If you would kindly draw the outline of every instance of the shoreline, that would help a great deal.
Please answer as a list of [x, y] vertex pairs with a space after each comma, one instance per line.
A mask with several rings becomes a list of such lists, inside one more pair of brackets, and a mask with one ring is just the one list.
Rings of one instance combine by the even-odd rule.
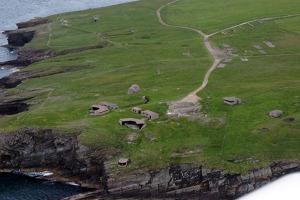
[[[47, 168], [39, 167], [34, 167], [32, 168], [14, 168], [16, 169], [8, 168], [0, 169], [0, 173], [6, 173], [19, 174], [30, 177], [47, 180], [53, 180], [53, 181], [62, 183], [66, 184], [71, 183], [75, 183], [74, 186], [75, 186], [92, 189], [99, 190], [99, 184], [95, 183], [88, 182], [80, 180], [78, 177], [74, 176], [66, 176], [64, 171], [56, 169]], [[39, 173], [46, 172], [46, 171], [51, 173], [51, 175], [29, 176], [28, 173], [35, 173], [33, 172]]]
[[[69, 178], [63, 176], [63, 172], [59, 172], [58, 170], [56, 177], [54, 174], [55, 180], [59, 180], [59, 182], [66, 180], [70, 180], [72, 179], [67, 179]], [[31, 171], [31, 170], [35, 171], [36, 170], [44, 171], [46, 170], [44, 169], [49, 170], [49, 168], [29, 168], [27, 169], [23, 169], [21, 170], [26, 170], [27, 172], [27, 170]], [[79, 177], [74, 177], [74, 180], [77, 180], [78, 178]], [[9, 77], [9, 78], [13, 76], [13, 74]], [[27, 64], [26, 66], [22, 66], [24, 67], [28, 66]], [[28, 77], [29, 76], [25, 77], [28, 78]], [[6, 169], [9, 170], [11, 169]], [[84, 184], [86, 183], [81, 183]], [[36, 62], [38, 62], [37, 60]], [[0, 171], [1, 173], [1, 169]], [[51, 171], [53, 171], [52, 169]]]

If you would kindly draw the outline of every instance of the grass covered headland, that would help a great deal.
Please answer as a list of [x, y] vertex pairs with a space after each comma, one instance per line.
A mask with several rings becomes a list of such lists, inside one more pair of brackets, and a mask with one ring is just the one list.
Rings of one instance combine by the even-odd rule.
[[[31, 65], [22, 71], [34, 71], [34, 77], [28, 79], [17, 87], [8, 91], [6, 95], [35, 96], [27, 102], [31, 104], [29, 111], [5, 117], [0, 119], [2, 133], [27, 127], [34, 127], [60, 129], [73, 133], [81, 133], [81, 143], [90, 146], [94, 146], [109, 150], [114, 146], [113, 159], [124, 157], [132, 159], [132, 166], [143, 166], [147, 168], [161, 167], [169, 164], [181, 162], [195, 162], [204, 164], [208, 167], [214, 167], [231, 171], [240, 172], [281, 160], [299, 160], [300, 152], [300, 16], [296, 16], [249, 23], [214, 35], [209, 39], [215, 47], [225, 52], [228, 45], [234, 49], [233, 55], [225, 54], [231, 61], [223, 68], [213, 70], [206, 88], [198, 93], [201, 98], [201, 112], [204, 118], [169, 118], [166, 113], [168, 107], [167, 102], [181, 99], [200, 86], [206, 73], [214, 61], [204, 45], [203, 38], [195, 32], [186, 29], [167, 27], [160, 24], [156, 14], [156, 9], [172, 1], [166, 0], [143, 0], [136, 2], [104, 8], [61, 14], [49, 17], [52, 22], [38, 26], [34, 39], [23, 48], [49, 49], [61, 55]], [[281, 0], [216, 0], [212, 1], [198, 0], [181, 0], [164, 8], [161, 14], [164, 21], [172, 25], [191, 27], [202, 31], [208, 35], [241, 23], [255, 19], [297, 14], [300, 2], [296, 0], [287, 0], [283, 5]], [[133, 130], [119, 124], [119, 118], [143, 118], [131, 111], [134, 106], [159, 113], [160, 119], [148, 122], [145, 129]], [[117, 103], [120, 109], [111, 111], [103, 116], [89, 116], [89, 106], [104, 101]], [[234, 96], [242, 98], [242, 104], [234, 106], [223, 104], [223, 97]], [[132, 84], [138, 84], [142, 89], [138, 92], [130, 95], [124, 94]], [[285, 113], [279, 118], [270, 118], [266, 114], [273, 110], [281, 110]], [[127, 136], [136, 132], [137, 141], [129, 142]], [[142, 96], [148, 96], [150, 101], [145, 105]], [[271, 42], [274, 47], [269, 46], [264, 42]], [[94, 22], [94, 18], [100, 19]]]

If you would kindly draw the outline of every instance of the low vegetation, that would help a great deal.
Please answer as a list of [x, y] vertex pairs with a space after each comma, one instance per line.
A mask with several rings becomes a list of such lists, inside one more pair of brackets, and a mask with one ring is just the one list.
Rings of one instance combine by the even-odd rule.
[[[116, 159], [122, 156], [133, 159], [132, 166], [143, 166], [147, 168], [160, 167], [173, 163], [184, 162], [195, 162], [202, 163], [209, 167], [221, 168], [230, 171], [241, 172], [279, 160], [294, 160], [299, 158], [300, 126], [299, 61], [299, 17], [268, 21], [264, 23], [254, 23], [235, 30], [231, 30], [226, 34], [218, 34], [210, 38], [216, 47], [223, 49], [222, 44], [226, 43], [237, 50], [237, 56], [223, 68], [214, 71], [206, 88], [198, 94], [201, 98], [203, 118], [199, 119], [183, 118], [169, 118], [166, 114], [168, 101], [179, 100], [200, 86], [206, 72], [212, 64], [211, 58], [203, 44], [203, 39], [197, 33], [187, 30], [164, 27], [157, 21], [156, 10], [170, 0], [144, 0], [136, 2], [110, 7], [57, 15], [49, 17], [53, 22], [39, 27], [37, 37], [24, 48], [50, 49], [58, 53], [67, 54], [48, 59], [25, 68], [24, 71], [35, 71], [35, 78], [28, 79], [16, 88], [10, 90], [7, 94], [34, 94], [34, 98], [27, 101], [32, 105], [28, 111], [0, 119], [0, 131], [4, 132], [29, 127], [52, 128], [81, 133], [81, 142], [86, 145], [106, 148], [113, 147], [120, 150], [114, 155]], [[274, 9], [266, 9], [269, 4], [258, 1], [251, 1], [251, 5], [240, 1], [219, 1], [211, 2], [191, 0], [183, 0], [163, 9], [163, 16], [170, 24], [195, 27], [206, 32], [211, 33], [253, 18], [258, 18], [296, 13], [297, 1], [291, 0], [283, 5], [276, 0], [272, 0]], [[132, 130], [118, 124], [119, 118], [130, 117], [141, 118], [130, 111], [134, 105], [160, 113], [160, 119], [156, 121], [147, 121], [147, 128], [140, 130]], [[109, 101], [119, 105], [120, 109], [101, 116], [89, 116], [89, 107], [102, 101]], [[226, 96], [236, 96], [242, 99], [243, 104], [235, 106], [224, 105], [221, 99]], [[284, 116], [278, 119], [268, 118], [266, 113], [275, 109], [284, 110]], [[126, 90], [136, 82], [142, 89], [137, 93], [126, 95]], [[129, 143], [127, 136], [133, 132], [137, 133], [137, 140]], [[267, 54], [260, 53], [253, 45], [261, 45]], [[142, 95], [146, 95], [151, 99], [147, 105], [143, 103]], [[263, 41], [271, 41], [276, 47], [271, 49]], [[285, 118], [295, 118], [293, 122], [285, 122]], [[246, 57], [248, 62], [241, 61], [239, 57]], [[95, 16], [100, 17], [98, 22], [92, 21]], [[246, 13], [241, 17], [240, 12]]]

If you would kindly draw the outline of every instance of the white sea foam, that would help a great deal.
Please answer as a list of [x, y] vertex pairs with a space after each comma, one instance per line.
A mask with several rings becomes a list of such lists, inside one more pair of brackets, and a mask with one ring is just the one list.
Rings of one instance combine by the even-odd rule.
[[31, 172], [23, 173], [26, 175], [32, 177], [44, 177], [53, 175], [53, 173], [48, 171], [44, 171], [42, 172]]

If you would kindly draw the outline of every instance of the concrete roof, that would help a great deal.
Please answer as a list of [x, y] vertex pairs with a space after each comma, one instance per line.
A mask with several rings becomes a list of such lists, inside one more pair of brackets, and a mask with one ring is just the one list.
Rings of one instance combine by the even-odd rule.
[[130, 118], [123, 118], [118, 121], [121, 123], [121, 124], [125, 122], [130, 122], [128, 121], [135, 122], [137, 124], [145, 124], [145, 121], [140, 119]]
[[129, 160], [130, 159], [124, 158], [120, 158], [118, 162], [121, 163], [127, 163]]

